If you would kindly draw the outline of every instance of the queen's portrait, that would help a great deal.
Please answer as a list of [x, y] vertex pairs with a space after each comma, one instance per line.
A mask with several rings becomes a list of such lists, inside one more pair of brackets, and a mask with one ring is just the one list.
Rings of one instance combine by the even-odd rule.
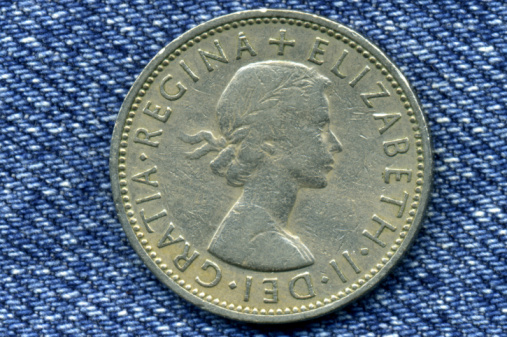
[[229, 185], [242, 189], [242, 193], [226, 213], [210, 241], [208, 250], [211, 254], [228, 263], [252, 270], [268, 272], [297, 269], [314, 264], [314, 256], [301, 239], [290, 230], [289, 216], [295, 204], [299, 190], [303, 188], [322, 189], [328, 185], [328, 174], [334, 167], [333, 153], [342, 151], [341, 144], [330, 129], [329, 104], [325, 92], [331, 81], [313, 69], [300, 63], [285, 61], [266, 61], [250, 64], [239, 69], [227, 85], [218, 101], [216, 115], [221, 136], [217, 137], [208, 131], [202, 131], [194, 135], [182, 135], [181, 139], [188, 143], [195, 144], [206, 141], [204, 145], [189, 154], [189, 158], [198, 159], [211, 152], [219, 152], [210, 163], [212, 173], [225, 178]]

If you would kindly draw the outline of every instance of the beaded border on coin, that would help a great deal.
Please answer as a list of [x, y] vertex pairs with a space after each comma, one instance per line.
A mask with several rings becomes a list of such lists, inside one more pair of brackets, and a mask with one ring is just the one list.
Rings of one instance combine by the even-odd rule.
[[[382, 270], [400, 248], [403, 242], [409, 235], [409, 231], [413, 225], [417, 211], [421, 203], [426, 207], [426, 200], [422, 197], [425, 171], [431, 176], [431, 158], [425, 158], [425, 154], [430, 154], [429, 135], [426, 142], [410, 100], [395, 78], [384, 65], [363, 46], [359, 44], [346, 27], [330, 21], [323, 24], [318, 24], [308, 20], [295, 18], [290, 15], [309, 17], [322, 21], [324, 19], [308, 14], [290, 11], [270, 10], [271, 11], [247, 11], [225, 16], [214, 20], [226, 19], [237, 15], [258, 14], [262, 17], [233, 20], [215, 26], [185, 42], [159, 62], [138, 90], [132, 104], [128, 108], [128, 115], [123, 126], [117, 155], [111, 150], [111, 167], [116, 163], [119, 182], [119, 196], [130, 225], [138, 241], [146, 253], [163, 275], [156, 273], [159, 278], [168, 277], [184, 292], [199, 300], [205, 301], [229, 311], [245, 315], [232, 317], [241, 320], [266, 323], [278, 323], [274, 320], [270, 320], [268, 316], [279, 316], [306, 313], [310, 314], [291, 319], [284, 319], [280, 322], [287, 322], [319, 316], [327, 312], [312, 314], [310, 312], [346, 297], [368, 284], [370, 280]], [[143, 238], [144, 234], [137, 222], [130, 200], [125, 171], [129, 132], [138, 107], [154, 79], [173, 61], [203, 40], [228, 30], [236, 29], [244, 26], [257, 24], [286, 24], [300, 26], [327, 34], [347, 45], [365, 58], [381, 72], [399, 97], [411, 124], [415, 139], [417, 158], [417, 166], [415, 194], [412, 198], [411, 209], [400, 234], [391, 248], [371, 270], [345, 290], [307, 305], [292, 308], [262, 309], [246, 306], [237, 305], [220, 300], [189, 284], [165, 264], [152, 248], [149, 241]], [[213, 310], [211, 305], [205, 309], [230, 317], [231, 316], [219, 311]], [[269, 319], [249, 319], [248, 316], [263, 316]], [[339, 26], [340, 30], [327, 27], [325, 24]], [[273, 13], [273, 17], [266, 16], [267, 12]], [[430, 186], [428, 186], [426, 198], [429, 194]], [[422, 112], [418, 117], [424, 119]], [[403, 75], [396, 74], [404, 80]]]

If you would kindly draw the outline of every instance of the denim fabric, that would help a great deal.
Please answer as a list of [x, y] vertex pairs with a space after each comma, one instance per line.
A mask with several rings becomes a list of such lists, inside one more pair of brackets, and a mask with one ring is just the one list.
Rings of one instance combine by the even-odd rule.
[[[507, 4], [503, 1], [394, 0], [390, 1], [304, 1], [294, 0], [246, 1], [150, 0], [122, 1], [110, 0], [0, 1], [0, 304], [0, 336], [75, 336], [151, 335], [178, 336], [357, 336], [507, 336], [507, 123]], [[111, 194], [108, 167], [110, 139], [118, 110], [135, 78], [160, 48], [193, 26], [223, 14], [262, 7], [287, 8], [316, 13], [352, 27], [381, 47], [403, 71], [419, 96], [428, 117], [435, 147], [435, 187], [427, 218], [411, 250], [392, 273], [370, 295], [330, 315], [306, 323], [266, 327], [233, 322], [201, 310], [175, 295], [152, 275], [131, 248], [117, 218]]]

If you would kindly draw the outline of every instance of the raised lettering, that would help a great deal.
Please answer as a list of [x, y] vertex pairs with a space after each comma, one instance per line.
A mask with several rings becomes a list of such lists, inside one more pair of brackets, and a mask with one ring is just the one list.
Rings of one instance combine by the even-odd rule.
[[317, 37], [308, 59], [308, 61], [312, 62], [318, 65], [320, 65], [324, 63], [324, 61], [317, 59], [317, 54], [323, 55], [325, 51], [319, 47], [322, 45], [329, 45], [329, 41], [327, 41], [323, 39]]
[[154, 187], [158, 187], [158, 181], [154, 180], [150, 180], [151, 175], [156, 173], [157, 172], [157, 168], [156, 166], [152, 167], [152, 168], [142, 172], [134, 175], [131, 179], [136, 182], [145, 184]]
[[339, 68], [347, 56], [349, 52], [345, 49], [340, 56], [338, 60], [331, 70], [331, 72], [337, 76], [342, 79], [344, 79], [347, 75], [342, 74], [339, 69]]
[[349, 84], [353, 89], [361, 79], [371, 70], [369, 66], [365, 66], [361, 72], [351, 81], [350, 80]]
[[385, 154], [388, 156], [392, 157], [397, 155], [398, 153], [402, 154], [406, 153], [409, 149], [410, 146], [408, 138], [402, 138], [404, 139], [399, 139], [391, 141], [387, 141], [383, 142], [384, 150]]
[[352, 259], [348, 251], [344, 251], [342, 254], [343, 256], [355, 272], [357, 274], [359, 274], [361, 271]]
[[412, 174], [412, 170], [410, 169], [402, 169], [386, 168], [385, 171], [384, 175], [384, 179], [385, 183], [390, 183], [390, 176], [394, 174], [395, 176], [395, 180], [397, 181], [401, 181], [402, 174], [407, 176], [407, 182], [411, 181]]
[[399, 208], [397, 215], [398, 218], [401, 218], [403, 214], [408, 200], [409, 195], [405, 190], [404, 193], [403, 200], [396, 200], [383, 195], [382, 194], [380, 200], [383, 202], [389, 203], [398, 206]]
[[171, 235], [175, 227], [172, 222], [170, 223], [166, 231], [162, 237], [159, 241], [157, 246], [158, 248], [162, 248], [176, 243], [182, 242], [185, 240], [184, 239], [181, 235], [177, 238], [175, 238]]
[[245, 35], [243, 32], [240, 32], [238, 36], [238, 44], [236, 60], [242, 59], [241, 58], [244, 51], [248, 51], [249, 52], [251, 56], [256, 56], [257, 54], [250, 44]]
[[210, 260], [206, 260], [202, 266], [201, 268], [202, 270], [206, 270], [210, 268], [214, 269], [215, 273], [215, 276], [213, 280], [209, 282], [205, 282], [200, 279], [197, 275], [195, 279], [198, 284], [199, 284], [204, 287], [210, 288], [215, 286], [220, 282], [222, 275], [221, 271], [218, 265]]
[[370, 234], [367, 230], [364, 230], [362, 234], [377, 244], [382, 247], [386, 247], [386, 243], [380, 240], [379, 238], [385, 228], [386, 228], [393, 232], [396, 231], [397, 228], [387, 222], [379, 217], [378, 217], [375, 213], [372, 218], [372, 219], [380, 225], [380, 227], [374, 235]]
[[252, 276], [248, 276], [246, 277], [245, 290], [244, 301], [247, 302], [249, 301], [250, 294], [252, 282]]
[[335, 260], [334, 259], [329, 262], [329, 263], [332, 267], [342, 282], [345, 283], [347, 282], [347, 280], [344, 275], [339, 268]]
[[391, 114], [373, 114], [374, 119], [377, 120], [382, 120], [384, 125], [379, 129], [379, 131], [381, 135], [383, 134], [401, 118], [401, 113], [395, 113]]
[[[305, 272], [305, 273], [300, 274], [291, 279], [289, 283], [289, 290], [292, 296], [296, 299], [308, 299], [313, 297], [316, 296], [311, 279], [309, 272]], [[298, 293], [295, 289], [296, 283], [299, 280], [303, 280], [306, 286], [307, 293], [303, 294]]]
[[161, 194], [159, 193], [157, 193], [146, 197], [140, 198], [135, 200], [136, 204], [139, 204], [147, 202], [154, 200], [161, 199]]
[[200, 81], [198, 80], [201, 79], [197, 76], [185, 62], [184, 60], [181, 60], [179, 63], [182, 68], [193, 81], [194, 82]]
[[209, 52], [198, 49], [198, 51], [206, 67], [209, 72], [212, 72], [214, 69], [208, 59], [212, 59], [223, 63], [227, 63], [229, 62], [220, 44], [219, 40], [214, 40], [215, 47], [216, 47], [219, 53], [219, 55], [213, 54]]
[[[138, 128], [135, 133], [134, 141], [135, 143], [139, 143], [153, 147], [158, 147], [159, 143], [159, 142], [149, 140], [153, 137], [159, 136], [163, 134], [163, 130], [153, 131], [155, 132], [149, 132], [147, 129], [143, 128]], [[143, 137], [142, 138], [139, 136], [143, 135]]]
[[[194, 251], [191, 256], [188, 256], [190, 245], [188, 242], [185, 242], [183, 253], [179, 255], [173, 260], [174, 264], [180, 271], [184, 272], [200, 254], [196, 251], [194, 249]], [[183, 265], [180, 265], [180, 261], [184, 261]]]
[[[160, 87], [160, 92], [162, 96], [168, 100], [173, 101], [174, 101], [182, 97], [187, 90], [187, 88], [180, 83], [182, 82], [177, 82], [176, 87], [178, 88], [178, 92], [175, 94], [169, 94], [165, 89], [165, 87], [166, 83], [172, 79], [172, 75], [168, 74], [161, 82]], [[170, 111], [169, 109], [168, 107], [168, 111]]]
[[265, 279], [263, 280], [263, 284], [267, 283], [271, 283], [272, 288], [266, 288], [265, 290], [265, 294], [267, 295], [271, 295], [271, 297], [265, 298], [264, 299], [264, 303], [277, 303], [278, 301], [278, 292], [277, 281], [276, 277], [271, 279]]
[[376, 98], [389, 97], [390, 95], [389, 91], [387, 90], [381, 81], [377, 82], [377, 84], [380, 88], [381, 90], [380, 92], [368, 93], [364, 93], [360, 94], [361, 97], [366, 106], [370, 107], [368, 108], [373, 108], [373, 106], [371, 102], [370, 103], [370, 99]]
[[146, 106], [143, 111], [143, 113], [147, 115], [156, 119], [157, 120], [165, 123], [169, 118], [172, 112], [170, 108], [168, 107], [167, 106], [166, 110], [163, 115], [160, 115], [161, 106], [155, 105], [155, 108], [152, 112], [150, 109], [151, 102], [149, 101], [148, 101]]
[[145, 212], [143, 208], [140, 212], [141, 219], [144, 225], [149, 233], [153, 233], [154, 231], [150, 225], [149, 224], [149, 223], [161, 218], [167, 216], [167, 211], [164, 209], [160, 212], [148, 218], [145, 217]]

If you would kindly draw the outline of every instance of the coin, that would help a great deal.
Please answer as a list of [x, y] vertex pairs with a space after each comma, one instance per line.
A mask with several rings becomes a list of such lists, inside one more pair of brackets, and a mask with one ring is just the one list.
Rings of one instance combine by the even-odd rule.
[[420, 105], [412, 89], [398, 68], [372, 43], [350, 28], [318, 16], [286, 10], [253, 10], [220, 17], [191, 29], [159, 52], [136, 80], [120, 110], [112, 140], [110, 166], [113, 193], [120, 220], [134, 249], [157, 277], [179, 295], [202, 308], [233, 319], [262, 323], [283, 323], [313, 318], [344, 306], [370, 290], [391, 270], [409, 246], [420, 226], [428, 200], [432, 167], [429, 134]]

